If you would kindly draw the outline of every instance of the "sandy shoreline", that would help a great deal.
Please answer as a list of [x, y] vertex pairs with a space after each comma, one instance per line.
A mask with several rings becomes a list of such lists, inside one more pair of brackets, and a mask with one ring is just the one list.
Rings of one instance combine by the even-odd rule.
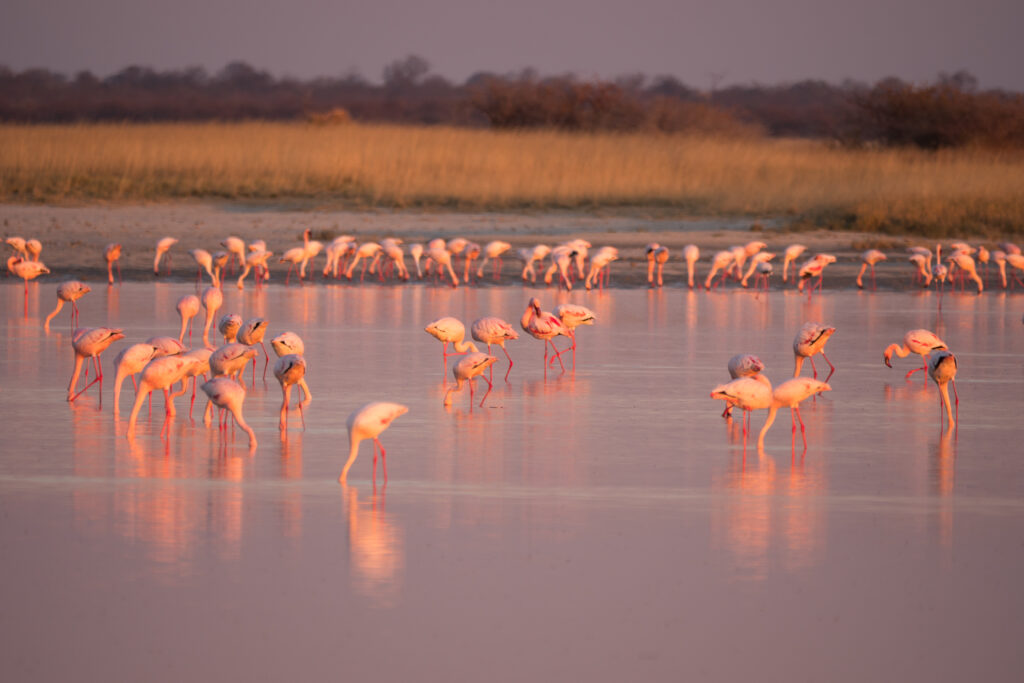
[[[666, 286], [685, 286], [685, 264], [680, 260], [682, 247], [692, 242], [702, 249], [696, 275], [700, 280], [708, 273], [713, 252], [758, 238], [779, 254], [772, 286], [781, 285], [781, 253], [790, 243], [806, 244], [809, 252], [829, 252], [840, 259], [826, 271], [825, 288], [853, 288], [864, 243], [884, 242], [891, 259], [876, 267], [879, 288], [904, 289], [911, 287], [912, 266], [907, 262], [903, 243], [935, 246], [930, 242], [863, 233], [823, 231], [792, 232], [779, 230], [780, 220], [762, 219], [763, 231], [749, 230], [754, 221], [748, 218], [674, 219], [606, 212], [468, 213], [408, 211], [307, 211], [230, 203], [159, 203], [155, 204], [68, 207], [0, 205], [2, 236], [34, 237], [43, 243], [42, 261], [53, 271], [39, 282], [57, 282], [73, 276], [86, 281], [102, 281], [105, 277], [104, 245], [114, 241], [122, 245], [121, 267], [124, 279], [151, 280], [155, 241], [166, 236], [178, 237], [179, 243], [172, 249], [173, 279], [186, 279], [196, 272], [188, 250], [195, 248], [220, 251], [219, 242], [231, 234], [246, 240], [264, 239], [275, 255], [301, 243], [302, 231], [311, 227], [315, 237], [323, 240], [341, 234], [353, 234], [359, 242], [391, 236], [402, 238], [406, 243], [461, 236], [480, 243], [499, 238], [511, 243], [514, 249], [542, 243], [553, 245], [572, 238], [588, 239], [595, 248], [609, 244], [620, 249], [620, 260], [612, 265], [612, 286], [646, 286], [645, 246], [652, 241], [667, 246], [672, 253], [664, 274]], [[522, 262], [513, 253], [506, 261], [501, 284], [517, 284]], [[272, 282], [282, 282], [287, 265], [274, 262]]]

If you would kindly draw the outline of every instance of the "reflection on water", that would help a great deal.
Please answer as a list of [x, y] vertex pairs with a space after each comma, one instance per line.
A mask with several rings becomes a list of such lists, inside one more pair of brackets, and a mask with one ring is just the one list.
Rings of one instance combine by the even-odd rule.
[[[1024, 549], [1005, 541], [1022, 533], [1024, 489], [1016, 423], [1023, 382], [1018, 298], [946, 296], [940, 329], [960, 360], [958, 431], [940, 433], [938, 391], [920, 372], [904, 381], [906, 366], [884, 367], [881, 350], [913, 327], [939, 327], [933, 299], [917, 294], [830, 293], [825, 296], [660, 290], [558, 293], [542, 288], [450, 288], [319, 285], [225, 291], [224, 310], [269, 319], [268, 336], [290, 329], [305, 339], [313, 403], [285, 434], [276, 429], [281, 396], [277, 381], [248, 377], [244, 412], [261, 445], [250, 455], [245, 434], [202, 425], [203, 396], [189, 420], [186, 393], [169, 421], [158, 396], [152, 417], [144, 407], [134, 441], [112, 414], [112, 361], [121, 343], [105, 353], [104, 397], [92, 390], [70, 406], [63, 399], [73, 362], [68, 332], [55, 324], [47, 335], [33, 309], [25, 321], [18, 287], [0, 287], [0, 410], [8, 419], [0, 466], [0, 571], [9, 577], [1, 639], [55, 680], [108, 659], [144, 680], [166, 679], [151, 668], [199, 657], [213, 674], [293, 676], [274, 657], [297, 651], [306, 662], [343, 655], [356, 675], [371, 671], [396, 679], [416, 676], [402, 662], [434, 667], [449, 681], [475, 677], [456, 664], [478, 655], [497, 679], [549, 678], [508, 653], [531, 652], [530, 662], [573, 662], [566, 672], [592, 679], [663, 678], [728, 669], [729, 681], [759, 673], [715, 644], [727, 625], [759, 661], [789, 674], [808, 657], [844, 662], [850, 641], [920, 663], [934, 679], [1010, 660], [1024, 605], [996, 587], [1012, 585], [1024, 564]], [[595, 309], [599, 322], [579, 331], [576, 370], [544, 372], [542, 344], [526, 335], [508, 345], [515, 364], [507, 379], [503, 359], [483, 408], [462, 398], [446, 411], [436, 343], [422, 331], [425, 322], [450, 314], [468, 323], [487, 314], [516, 322], [533, 294], [547, 311], [565, 300]], [[802, 403], [808, 449], [781, 416], [760, 453], [755, 444], [766, 411], [755, 412], [745, 449], [738, 419], [727, 421], [707, 392], [727, 377], [726, 362], [735, 353], [758, 353], [776, 384], [793, 373], [792, 336], [806, 319], [837, 326], [828, 351], [837, 368], [830, 393]], [[83, 326], [124, 326], [127, 345], [157, 334], [178, 334], [175, 302], [193, 283], [103, 286], [81, 300]], [[365, 402], [399, 400], [411, 410], [382, 435], [389, 462], [388, 488], [371, 486], [372, 457], [358, 459], [344, 488], [336, 480], [347, 453], [346, 415]], [[107, 628], [118, 632], [118, 654], [102, 641], [56, 662], [26, 624], [43, 617], [56, 638], [69, 641]], [[125, 659], [124, 651], [149, 652], [136, 604], [159, 613], [168, 630], [152, 660]], [[883, 667], [857, 661], [838, 680], [878, 679]], [[235, 631], [242, 647], [213, 650], [201, 644]], [[619, 653], [622, 661], [585, 670], [596, 650]], [[250, 643], [273, 639], [277, 647], [255, 653]], [[957, 642], [948, 657], [929, 643]], [[38, 595], [57, 595], [40, 609]]]

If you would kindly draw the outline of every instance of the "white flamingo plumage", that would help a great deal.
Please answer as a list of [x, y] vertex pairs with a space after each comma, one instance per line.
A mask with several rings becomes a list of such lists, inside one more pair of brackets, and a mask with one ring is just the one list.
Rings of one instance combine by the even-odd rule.
[[71, 326], [73, 330], [78, 324], [78, 310], [76, 302], [86, 294], [90, 292], [92, 288], [77, 280], [71, 280], [59, 284], [56, 291], [57, 297], [57, 307], [45, 318], [44, 327], [47, 331], [51, 321], [61, 310], [65, 302], [71, 303], [72, 310]]
[[814, 364], [813, 356], [820, 353], [830, 367], [830, 372], [825, 381], [831, 378], [835, 368], [824, 353], [824, 348], [828, 340], [836, 330], [836, 328], [813, 322], [807, 322], [801, 328], [794, 339], [793, 346], [795, 358], [795, 365], [794, 378], [799, 376], [804, 359], [810, 359], [814, 378], [818, 378]]
[[383, 465], [385, 482], [387, 481], [386, 452], [378, 438], [381, 433], [388, 428], [395, 419], [408, 412], [408, 407], [401, 404], [386, 402], [373, 402], [363, 406], [348, 416], [347, 423], [350, 449], [348, 458], [339, 477], [339, 482], [346, 482], [347, 474], [358, 454], [358, 447], [361, 440], [372, 439], [374, 443], [374, 454], [373, 477], [375, 481], [377, 454], [377, 448], [380, 449]]

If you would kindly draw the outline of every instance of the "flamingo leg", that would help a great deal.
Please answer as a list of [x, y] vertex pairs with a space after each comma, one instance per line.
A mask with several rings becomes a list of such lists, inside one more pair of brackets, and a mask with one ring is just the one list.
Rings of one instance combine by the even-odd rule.
[[802, 418], [798, 404], [790, 411], [796, 413], [796, 416], [799, 422], [803, 444], [804, 449], [806, 450], [807, 444], [805, 433], [805, 426], [802, 420]]
[[828, 359], [826, 354], [822, 350], [821, 354], [822, 356], [830, 366], [830, 372], [825, 381], [827, 382], [835, 372], [835, 368]]
[[816, 379], [817, 377], [816, 368], [813, 360], [813, 356], [810, 356], [809, 359], [812, 366], [813, 378]]
[[[265, 365], [263, 375], [263, 379], [266, 380], [266, 375], [267, 367], [269, 363], [269, 354], [268, 354], [264, 343], [262, 338], [260, 342], [261, 347], [264, 352], [265, 356]], [[254, 367], [254, 373], [255, 371], [255, 365]], [[255, 358], [254, 361], [255, 364]]]
[[501, 347], [509, 362], [508, 369], [506, 373], [505, 380], [507, 382], [510, 373], [513, 365], [513, 362], [510, 356], [504, 346], [503, 343]]
[[911, 375], [918, 371], [926, 370], [927, 368], [928, 367], [925, 366], [921, 367], [915, 368], [907, 372], [905, 376], [905, 379], [909, 379]]

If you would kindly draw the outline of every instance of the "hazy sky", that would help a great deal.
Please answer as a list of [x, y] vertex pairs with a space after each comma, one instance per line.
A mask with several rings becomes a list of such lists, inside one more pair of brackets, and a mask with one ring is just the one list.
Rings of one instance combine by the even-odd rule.
[[133, 63], [161, 69], [200, 65], [212, 72], [237, 58], [281, 76], [340, 75], [354, 69], [376, 82], [385, 64], [413, 52], [427, 58], [435, 72], [459, 82], [477, 70], [504, 72], [534, 66], [546, 75], [571, 71], [583, 76], [608, 77], [627, 73], [672, 74], [691, 85], [706, 88], [713, 74], [724, 75], [723, 84], [784, 82], [816, 77], [836, 83], [847, 77], [870, 82], [891, 74], [910, 81], [932, 81], [938, 73], [966, 69], [979, 78], [982, 86], [1024, 90], [1024, 0], [580, 0], [160, 0], [3, 0], [0, 24], [0, 63], [12, 68], [45, 67], [67, 73], [88, 69], [103, 77]]

